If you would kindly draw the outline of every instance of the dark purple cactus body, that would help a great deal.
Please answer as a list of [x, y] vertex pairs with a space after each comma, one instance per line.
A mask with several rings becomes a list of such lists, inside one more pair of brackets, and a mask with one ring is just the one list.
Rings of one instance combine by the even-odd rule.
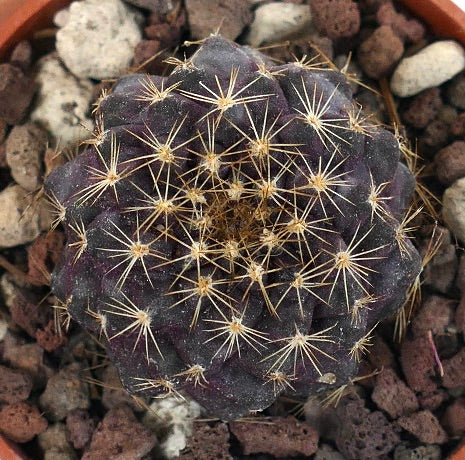
[[343, 384], [356, 372], [366, 336], [376, 323], [394, 313], [404, 301], [406, 290], [420, 271], [420, 260], [402, 225], [415, 183], [412, 174], [400, 160], [399, 143], [391, 133], [362, 119], [352, 97], [345, 75], [300, 61], [274, 67], [263, 55], [214, 35], [205, 40], [190, 60], [174, 62], [176, 67], [169, 77], [131, 75], [120, 79], [97, 107], [97, 128], [94, 142], [83, 154], [51, 173], [45, 188], [60, 212], [68, 240], [64, 255], [53, 275], [53, 289], [75, 320], [103, 340], [125, 386], [132, 394], [158, 397], [187, 394], [205, 406], [211, 414], [228, 420], [267, 407], [284, 391], [304, 396]]

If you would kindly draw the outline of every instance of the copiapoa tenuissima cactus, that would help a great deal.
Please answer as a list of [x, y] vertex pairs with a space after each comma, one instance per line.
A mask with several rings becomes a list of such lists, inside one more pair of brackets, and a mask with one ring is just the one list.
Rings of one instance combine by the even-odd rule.
[[175, 68], [168, 77], [136, 74], [122, 77], [97, 104], [95, 140], [81, 155], [50, 173], [45, 189], [66, 232], [67, 244], [62, 259], [53, 272], [52, 288], [72, 318], [103, 341], [126, 389], [134, 395], [157, 397], [189, 395], [215, 416], [229, 420], [270, 406], [281, 392], [305, 396], [340, 386], [356, 373], [360, 356], [366, 349], [370, 332], [378, 322], [399, 310], [407, 289], [420, 271], [420, 258], [407, 233], [405, 214], [415, 185], [413, 173], [401, 162], [399, 144], [393, 133], [365, 119], [353, 99], [350, 84], [342, 72], [303, 60], [276, 66], [261, 53], [214, 35], [204, 40], [190, 59], [169, 61]]

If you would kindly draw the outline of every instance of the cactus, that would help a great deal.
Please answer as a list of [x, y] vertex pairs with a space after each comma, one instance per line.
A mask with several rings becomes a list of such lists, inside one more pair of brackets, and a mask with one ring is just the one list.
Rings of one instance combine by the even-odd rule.
[[50, 174], [45, 187], [66, 233], [68, 245], [52, 276], [52, 289], [72, 318], [103, 341], [126, 389], [133, 395], [156, 397], [189, 395], [215, 416], [230, 420], [267, 407], [283, 392], [303, 396], [334, 388], [356, 374], [361, 354], [367, 350], [374, 325], [397, 311], [405, 299], [405, 292], [420, 271], [419, 255], [409, 239], [406, 212], [415, 184], [413, 175], [400, 159], [399, 143], [393, 134], [363, 117], [353, 98], [345, 73], [305, 60], [274, 66], [264, 55], [215, 35], [205, 39], [190, 59], [169, 59], [175, 68], [168, 77], [134, 74], [120, 78], [96, 106], [96, 132], [86, 151]]

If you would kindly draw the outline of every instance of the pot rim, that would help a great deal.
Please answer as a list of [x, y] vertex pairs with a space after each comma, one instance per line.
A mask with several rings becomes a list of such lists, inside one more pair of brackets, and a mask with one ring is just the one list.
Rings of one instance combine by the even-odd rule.
[[55, 12], [69, 4], [72, 0], [0, 0], [0, 60], [4, 60], [15, 44], [24, 39], [30, 38], [35, 31], [48, 26], [52, 23], [53, 16]]
[[[30, 37], [34, 31], [50, 25], [55, 12], [71, 3], [71, 0], [0, 0], [0, 31], [0, 60], [5, 58], [15, 44], [21, 40]], [[436, 35], [442, 38], [455, 38], [465, 45], [465, 11], [450, 0], [397, 0], [416, 16], [420, 18], [429, 25]]]
[[[50, 25], [55, 12], [71, 3], [71, 0], [0, 0], [0, 44], [0, 59], [4, 59], [16, 43], [23, 39], [31, 37], [33, 31]], [[422, 19], [439, 37], [456, 39], [465, 45], [465, 11], [450, 0], [397, 0], [415, 15]]]

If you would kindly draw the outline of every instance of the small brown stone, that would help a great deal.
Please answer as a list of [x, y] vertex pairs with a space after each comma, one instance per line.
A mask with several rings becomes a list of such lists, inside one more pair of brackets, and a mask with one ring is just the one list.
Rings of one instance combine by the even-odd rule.
[[426, 336], [427, 331], [431, 330], [433, 334], [444, 334], [447, 327], [451, 324], [453, 317], [453, 308], [455, 302], [447, 298], [435, 295], [430, 295], [422, 304], [415, 316], [412, 323], [412, 330], [416, 336]]
[[444, 185], [451, 185], [456, 180], [465, 176], [465, 141], [456, 141], [451, 144], [441, 149], [435, 157], [435, 164], [437, 177]]
[[25, 402], [19, 402], [3, 407], [0, 411], [0, 431], [4, 433], [8, 438], [16, 442], [22, 443], [30, 441], [37, 435], [45, 431], [48, 425], [46, 420], [40, 413], [36, 406]]
[[415, 436], [423, 443], [432, 444], [442, 444], [448, 441], [447, 435], [437, 419], [429, 410], [422, 410], [411, 415], [402, 417], [397, 420], [397, 422], [401, 427]]
[[155, 40], [141, 40], [136, 46], [134, 50], [133, 66], [138, 67], [143, 66], [144, 71], [150, 73], [162, 64], [163, 57], [157, 57], [157, 53], [161, 50], [161, 45], [159, 41]]
[[385, 368], [376, 378], [375, 386], [371, 396], [372, 400], [376, 403], [379, 408], [385, 410], [391, 418], [395, 419], [402, 415], [406, 415], [419, 409], [419, 405], [414, 393], [396, 374], [393, 369]]
[[404, 47], [402, 42], [399, 38], [389, 26], [380, 26], [358, 47], [358, 57], [360, 66], [369, 77], [377, 79], [387, 74], [402, 55], [404, 51]]
[[409, 19], [403, 14], [396, 11], [393, 5], [390, 1], [385, 1], [380, 5], [376, 14], [377, 19], [380, 25], [389, 25], [403, 41], [416, 42], [423, 38], [425, 32], [425, 28], [422, 23], [415, 19]]
[[247, 455], [258, 453], [263, 453], [278, 457], [309, 456], [315, 453], [317, 449], [319, 436], [317, 432], [306, 423], [300, 422], [294, 417], [273, 417], [263, 422], [237, 421], [230, 422], [229, 426], [232, 433], [241, 443], [244, 454]]
[[405, 339], [401, 347], [401, 362], [403, 371], [407, 382], [411, 389], [415, 391], [424, 392], [432, 391], [437, 388], [437, 384], [434, 380], [436, 364], [430, 344], [426, 336], [412, 339]]
[[57, 349], [63, 345], [67, 342], [66, 336], [57, 331], [54, 320], [50, 320], [46, 326], [42, 329], [37, 329], [36, 334], [36, 338], [37, 342], [42, 348], [48, 352], [51, 352]]
[[448, 393], [443, 389], [437, 389], [431, 392], [424, 393], [418, 396], [418, 400], [422, 409], [426, 409], [432, 411], [434, 411], [440, 407], [444, 401], [448, 400]]
[[426, 127], [436, 116], [442, 105], [439, 88], [435, 87], [436, 88], [430, 88], [423, 91], [414, 97], [408, 106], [407, 110], [404, 111], [403, 116], [405, 122], [414, 127], [421, 129]]
[[314, 23], [321, 34], [326, 36], [333, 40], [341, 38], [351, 37], [357, 34], [360, 28], [360, 12], [357, 3], [351, 0], [310, 0], [310, 4]]
[[17, 289], [10, 308], [10, 311], [13, 321], [26, 331], [31, 337], [35, 338], [37, 328], [45, 326], [49, 320], [51, 312], [43, 305], [39, 304], [40, 300], [33, 294], [31, 292], [24, 289]]
[[138, 422], [130, 408], [126, 406], [123, 406], [109, 411], [93, 432], [91, 443], [88, 450], [83, 455], [82, 460], [92, 460], [100, 458], [125, 459], [140, 459], [151, 451], [157, 443], [157, 439], [155, 434]]
[[231, 460], [232, 458], [229, 452], [229, 433], [227, 425], [223, 423], [218, 423], [211, 425], [205, 422], [198, 422], [194, 421], [193, 433], [188, 439], [186, 447], [178, 457], [179, 460]]
[[10, 59], [10, 63], [24, 71], [27, 71], [30, 66], [32, 57], [32, 48], [30, 42], [26, 40], [23, 40], [16, 45], [11, 54]]
[[0, 364], [0, 401], [12, 404], [16, 402], [26, 400], [30, 393], [33, 385], [32, 378], [23, 371], [11, 369]]
[[450, 127], [451, 133], [455, 136], [460, 137], [464, 137], [465, 135], [465, 112], [461, 113], [460, 113], [452, 123]]
[[381, 411], [371, 411], [364, 406], [365, 400], [355, 395], [344, 398], [337, 407], [335, 413], [335, 422], [337, 426], [336, 432], [334, 437], [336, 445], [339, 451], [347, 458], [353, 459], [368, 460], [380, 458], [387, 458], [389, 453], [400, 441], [395, 425], [389, 421]]
[[36, 84], [32, 79], [24, 75], [22, 70], [8, 63], [0, 64], [0, 119], [10, 124], [17, 124], [23, 120], [36, 89]]
[[46, 388], [39, 399], [39, 403], [42, 410], [46, 413], [49, 420], [58, 421], [63, 420], [71, 410], [78, 409], [86, 409], [90, 406], [89, 395], [89, 388], [88, 383], [83, 380], [82, 369], [81, 365], [77, 362], [73, 362], [62, 369], [48, 380]]
[[447, 408], [442, 419], [442, 423], [448, 433], [452, 436], [463, 436], [465, 433], [465, 398], [461, 398], [456, 400], [451, 404]]
[[141, 8], [164, 15], [169, 13], [178, 6], [179, 0], [123, 0], [128, 3]]
[[422, 134], [419, 138], [419, 151], [423, 153], [421, 154], [426, 157], [430, 157], [436, 154], [436, 152], [447, 144], [449, 138], [448, 133], [449, 129], [447, 124], [441, 120], [435, 119], [427, 126]]
[[38, 237], [28, 249], [28, 276], [35, 281], [36, 285], [50, 285], [50, 274], [53, 268], [60, 258], [63, 250], [64, 242], [64, 235], [61, 231], [54, 230]]
[[238, 37], [244, 28], [249, 25], [253, 17], [248, 0], [238, 0], [225, 2], [224, 0], [210, 0], [206, 2], [203, 0], [185, 0], [185, 6], [192, 35], [194, 39], [202, 39], [217, 31], [219, 27], [222, 35], [232, 40]]
[[439, 225], [436, 230], [436, 235], [440, 243], [436, 252], [428, 264], [424, 268], [423, 273], [424, 285], [430, 287], [434, 290], [446, 295], [450, 293], [454, 283], [458, 262], [456, 251], [456, 244], [449, 229]]
[[41, 388], [45, 386], [45, 382], [53, 373], [52, 369], [44, 364], [44, 351], [36, 342], [32, 343], [26, 343], [22, 340], [16, 337], [12, 333], [7, 333], [4, 343], [3, 359], [13, 367], [26, 371], [33, 379], [35, 388]]
[[465, 333], [465, 293], [462, 293], [462, 296], [460, 301], [456, 309], [455, 314], [455, 324], [459, 332], [464, 333]]
[[388, 345], [380, 335], [376, 335], [373, 340], [373, 344], [367, 357], [372, 365], [376, 368], [380, 369], [384, 367], [393, 367], [395, 364], [395, 359], [393, 354]]
[[451, 358], [443, 361], [444, 375], [442, 381], [444, 387], [449, 389], [456, 388], [465, 388], [465, 350], [463, 347], [458, 353]]
[[92, 419], [87, 411], [79, 409], [69, 412], [66, 418], [66, 426], [67, 438], [73, 445], [75, 449], [83, 449], [89, 443], [96, 424], [94, 419]]

